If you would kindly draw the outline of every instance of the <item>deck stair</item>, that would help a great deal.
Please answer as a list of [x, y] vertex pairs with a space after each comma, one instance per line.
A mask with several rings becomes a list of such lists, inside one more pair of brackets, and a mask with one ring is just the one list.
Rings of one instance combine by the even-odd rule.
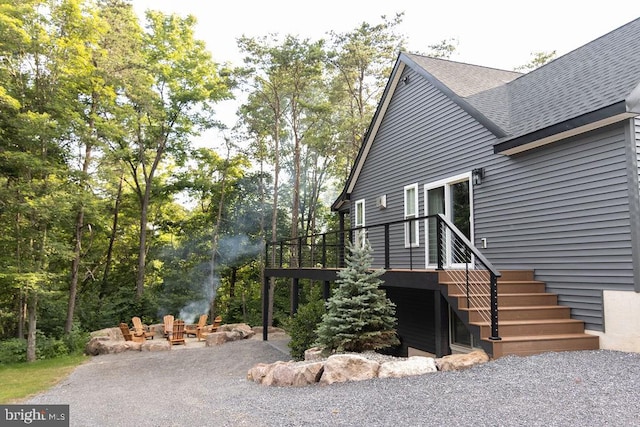
[[492, 330], [488, 318], [489, 306], [482, 301], [488, 301], [489, 285], [481, 283], [473, 284], [474, 291], [480, 294], [481, 298], [471, 298], [467, 304], [467, 295], [459, 286], [452, 282], [446, 271], [440, 273], [440, 283], [445, 287], [443, 294], [451, 306], [475, 337], [480, 340], [482, 347], [495, 358], [507, 355], [531, 355], [551, 351], [593, 350], [599, 348], [599, 337], [584, 333], [584, 322], [572, 319], [569, 307], [558, 305], [558, 295], [545, 292], [545, 283], [534, 279], [534, 271], [503, 271], [498, 281], [498, 320], [500, 341], [488, 340]]

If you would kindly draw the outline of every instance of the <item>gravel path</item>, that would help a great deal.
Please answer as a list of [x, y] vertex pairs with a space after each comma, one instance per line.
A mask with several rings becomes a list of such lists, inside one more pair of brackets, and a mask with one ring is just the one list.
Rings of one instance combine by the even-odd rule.
[[460, 372], [442, 372], [400, 379], [377, 379], [368, 381], [296, 388], [279, 388], [262, 386], [246, 380], [247, 370], [256, 363], [288, 360], [283, 343], [247, 340], [214, 347], [152, 353], [135, 352], [95, 357], [75, 370], [70, 377], [52, 389], [27, 401], [34, 404], [70, 404], [71, 426], [348, 426], [426, 426], [449, 425], [504, 426], [640, 426], [640, 354], [599, 350], [595, 351], [552, 353], [528, 357], [506, 357]]

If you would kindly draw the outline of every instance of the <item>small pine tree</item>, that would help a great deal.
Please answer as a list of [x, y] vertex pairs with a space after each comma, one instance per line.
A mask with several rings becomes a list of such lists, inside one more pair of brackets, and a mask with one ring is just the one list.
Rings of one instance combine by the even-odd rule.
[[395, 304], [388, 299], [385, 292], [378, 287], [384, 282], [379, 277], [385, 270], [372, 270], [372, 249], [366, 240], [364, 245], [357, 245], [349, 244], [346, 259], [346, 268], [338, 272], [338, 287], [332, 297], [327, 301], [327, 312], [322, 316], [322, 321], [317, 330], [318, 340], [317, 345], [324, 347], [326, 351], [335, 352], [379, 350], [391, 347], [399, 344], [395, 329], [396, 322], [395, 313]]

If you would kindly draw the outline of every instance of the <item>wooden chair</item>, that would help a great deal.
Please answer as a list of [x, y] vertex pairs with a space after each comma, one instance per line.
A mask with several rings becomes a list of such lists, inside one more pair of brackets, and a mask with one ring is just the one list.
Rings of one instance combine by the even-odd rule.
[[168, 339], [171, 335], [173, 330], [174, 316], [172, 315], [165, 315], [163, 319], [164, 324], [163, 327], [163, 335]]
[[140, 342], [144, 342], [145, 338], [143, 337], [134, 335], [130, 330], [127, 324], [125, 323], [120, 323], [119, 327], [126, 342], [127, 341]]
[[208, 320], [208, 315], [206, 314], [202, 314], [199, 319], [198, 323], [197, 324], [185, 325], [185, 335], [190, 336], [188, 335], [198, 336], [200, 331], [206, 326], [207, 318]]
[[202, 341], [201, 340], [206, 338], [206, 336], [217, 331], [218, 327], [222, 324], [222, 320], [221, 316], [217, 316], [214, 320], [213, 324], [208, 326], [206, 326], [200, 330], [200, 334], [197, 334], [198, 341]]
[[142, 337], [145, 339], [154, 338], [154, 334], [150, 332], [148, 332], [146, 327], [142, 324], [141, 319], [138, 317], [134, 317], [132, 318], [133, 328], [133, 334], [136, 336]]
[[184, 326], [185, 326], [184, 321], [180, 320], [175, 320], [173, 323], [173, 329], [169, 339], [170, 344], [173, 345], [178, 344], [182, 344], [186, 345], [184, 334], [185, 331]]

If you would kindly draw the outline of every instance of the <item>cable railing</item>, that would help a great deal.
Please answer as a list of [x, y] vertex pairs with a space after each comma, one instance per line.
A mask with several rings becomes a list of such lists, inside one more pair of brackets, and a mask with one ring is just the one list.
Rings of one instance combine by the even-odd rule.
[[458, 291], [466, 303], [467, 309], [475, 310], [483, 320], [491, 325], [491, 333], [489, 340], [499, 340], [498, 325], [498, 311], [497, 280], [501, 275], [498, 271], [462, 233], [442, 215], [438, 214], [437, 226], [438, 256], [438, 268], [446, 270], [448, 274], [449, 280], [453, 281]]
[[[498, 340], [498, 315], [497, 282], [500, 273], [465, 236], [461, 231], [441, 214], [437, 214], [373, 225], [292, 238], [266, 243], [266, 252], [267, 268], [276, 269], [291, 269], [302, 268], [337, 269], [345, 267], [344, 258], [346, 244], [366, 238], [373, 249], [374, 261], [373, 268], [396, 269], [429, 269], [446, 270], [450, 279], [455, 282], [457, 290], [466, 300], [467, 308], [477, 310], [483, 320], [491, 324], [491, 339]], [[422, 243], [419, 236], [426, 236]], [[392, 246], [391, 242], [399, 242]]]

